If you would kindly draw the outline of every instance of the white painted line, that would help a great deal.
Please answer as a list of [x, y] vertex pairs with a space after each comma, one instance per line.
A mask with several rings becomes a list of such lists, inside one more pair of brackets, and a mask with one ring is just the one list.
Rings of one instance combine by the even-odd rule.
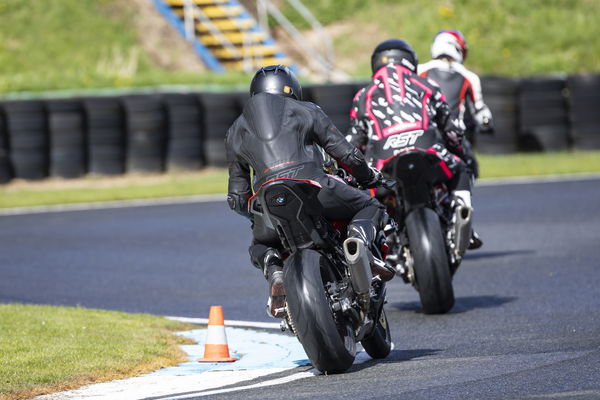
[[208, 195], [199, 195], [175, 197], [169, 197], [150, 199], [143, 199], [116, 201], [67, 204], [44, 206], [21, 207], [0, 209], [0, 215], [15, 215], [78, 211], [82, 211], [100, 209], [108, 209], [132, 207], [139, 207], [176, 204], [181, 204], [226, 201], [226, 194], [210, 194]]
[[140, 400], [157, 397], [165, 399], [175, 394], [194, 392], [206, 390], [213, 390], [220, 387], [236, 384], [250, 380], [257, 379], [267, 375], [283, 372], [287, 369], [261, 369], [242, 371], [211, 371], [193, 375], [157, 376], [145, 375], [127, 379], [101, 383], [85, 386], [78, 389], [35, 397], [31, 400]]
[[310, 370], [284, 377], [249, 385], [236, 387], [225, 389], [221, 389], [211, 390], [193, 394], [192, 395], [188, 394], [180, 396], [168, 397], [164, 397], [160, 400], [173, 400], [188, 399], [207, 396], [211, 395], [228, 393], [250, 389], [261, 388], [283, 384], [298, 380], [320, 375], [319, 371], [313, 368]]
[[539, 394], [526, 395], [525, 398], [531, 398], [552, 399], [557, 398], [555, 399], [575, 398], [579, 397], [586, 396], [586, 398], [593, 398], [597, 399], [600, 398], [600, 390], [596, 389], [590, 390], [580, 390], [574, 391], [558, 392]]
[[[225, 320], [224, 322], [226, 326], [241, 327], [253, 328], [266, 329], [275, 329], [280, 330], [280, 324], [278, 323], [259, 322], [251, 321]], [[166, 318], [172, 320], [186, 323], [190, 323], [202, 325], [208, 325], [208, 318], [192, 318], [188, 317], [166, 316]]]
[[274, 374], [288, 373], [292, 375], [297, 367], [310, 365], [307, 357], [301, 345], [294, 336], [277, 333], [230, 327], [226, 329], [231, 355], [238, 357], [238, 361], [231, 363], [200, 363], [196, 361], [203, 356], [207, 332], [207, 328], [177, 333], [193, 340], [198, 344], [181, 346], [188, 356], [188, 361], [177, 366], [169, 367], [147, 374], [131, 378], [89, 385], [73, 390], [37, 397], [36, 400], [134, 400], [152, 397], [169, 398], [222, 388]]
[[[181, 346], [188, 356], [188, 361], [177, 366], [169, 367], [147, 374], [131, 378], [89, 385], [73, 390], [35, 397], [35, 400], [137, 400], [158, 397], [162, 400], [171, 400], [202, 397], [210, 395], [278, 385], [321, 374], [314, 368], [299, 372], [296, 368], [311, 365], [302, 346], [294, 336], [232, 327], [226, 329], [231, 354], [240, 358], [232, 363], [200, 363], [196, 361], [203, 356], [203, 344], [206, 340], [207, 329], [199, 329], [177, 333], [193, 340], [198, 344]], [[372, 359], [363, 351], [358, 351], [354, 364], [360, 364]], [[246, 383], [259, 378], [268, 380], [253, 384]], [[267, 378], [274, 374], [280, 374], [278, 378]], [[243, 386], [232, 387], [238, 384]]]
[[[244, 386], [233, 387], [233, 388], [209, 390], [195, 393], [188, 393], [184, 395], [163, 398], [160, 400], [180, 400], [189, 399], [213, 395], [235, 392], [245, 390], [261, 388], [283, 384], [315, 376], [322, 375], [316, 368], [312, 368], [306, 371], [279, 378], [274, 379]], [[356, 358], [353, 364], [355, 365], [363, 363], [372, 359], [363, 351], [361, 351], [356, 353]]]
[[479, 179], [475, 182], [475, 186], [496, 186], [518, 184], [526, 184], [547, 183], [571, 181], [579, 181], [600, 179], [600, 173], [578, 173], [574, 174], [561, 174], [553, 175], [531, 176], [512, 177], [500, 178], [485, 178]]

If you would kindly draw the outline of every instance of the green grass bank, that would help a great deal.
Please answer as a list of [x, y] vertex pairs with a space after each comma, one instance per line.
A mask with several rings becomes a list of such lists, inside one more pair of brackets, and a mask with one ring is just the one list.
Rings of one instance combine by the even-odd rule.
[[[147, 18], [147, 13], [139, 13], [139, 7], [154, 7], [150, 1], [89, 0], [57, 0], [40, 2], [35, 0], [0, 0], [0, 86], [0, 93], [10, 93], [27, 91], [76, 90], [95, 88], [123, 88], [165, 85], [231, 85], [248, 79], [244, 74], [232, 72], [224, 74], [214, 74], [208, 71], [191, 71], [183, 65], [170, 65], [166, 62], [158, 62], [160, 55], [169, 51], [162, 42], [150, 43], [145, 42], [157, 27], [151, 24], [141, 24], [141, 18]], [[178, 39], [178, 34], [174, 32], [173, 37]]]
[[27, 398], [41, 394], [71, 389], [87, 384], [137, 375], [186, 361], [186, 356], [177, 345], [186, 342], [172, 332], [190, 329], [189, 325], [167, 320], [163, 317], [79, 308], [13, 304], [0, 304], [0, 383], [0, 400], [9, 400]]
[[[404, 39], [413, 45], [421, 61], [429, 60], [431, 40], [440, 29], [458, 29], [465, 35], [470, 49], [466, 64], [478, 73], [489, 75], [522, 76], [568, 73], [585, 73], [599, 70], [600, 60], [600, 41], [588, 39], [600, 35], [600, 26], [597, 22], [597, 17], [600, 13], [600, 2], [593, 0], [426, 0], [419, 1], [396, 0], [322, 0], [303, 2], [329, 30], [333, 37], [338, 64], [352, 75], [364, 77], [370, 76], [370, 54], [377, 43], [392, 37]], [[287, 14], [294, 22], [301, 23], [301, 19], [287, 6]]]
[[[600, 2], [593, 0], [425, 0], [416, 2], [404, 0], [320, 0], [303, 2], [325, 26], [332, 36], [339, 66], [353, 76], [363, 78], [369, 76], [369, 60], [372, 49], [379, 41], [392, 37], [402, 38], [413, 44], [421, 60], [427, 60], [432, 36], [440, 29], [459, 29], [466, 35], [470, 48], [468, 66], [481, 74], [521, 76], [561, 73], [581, 73], [600, 70], [600, 41], [589, 39], [600, 36], [600, 24], [596, 23], [600, 10]], [[77, 90], [95, 88], [122, 88], [163, 85], [248, 85], [249, 77], [242, 73], [213, 74], [207, 71], [188, 68], [189, 59], [179, 53], [170, 53], [177, 35], [165, 42], [153, 36], [153, 32], [163, 33], [168, 27], [156, 25], [160, 19], [149, 1], [89, 0], [57, 0], [41, 2], [34, 0], [0, 0], [0, 94], [57, 90]], [[290, 19], [302, 26], [300, 19], [291, 10], [285, 10]], [[170, 62], [181, 58], [181, 63]]]

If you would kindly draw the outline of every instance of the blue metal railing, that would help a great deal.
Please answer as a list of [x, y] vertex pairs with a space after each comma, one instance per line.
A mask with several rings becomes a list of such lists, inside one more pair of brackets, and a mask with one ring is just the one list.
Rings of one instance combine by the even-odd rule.
[[[220, 62], [215, 58], [210, 50], [194, 37], [190, 41], [196, 53], [210, 69], [216, 72], [224, 72], [224, 69]], [[179, 32], [182, 37], [186, 38], [186, 32], [184, 23], [163, 0], [151, 0], [157, 9], [175, 29]]]

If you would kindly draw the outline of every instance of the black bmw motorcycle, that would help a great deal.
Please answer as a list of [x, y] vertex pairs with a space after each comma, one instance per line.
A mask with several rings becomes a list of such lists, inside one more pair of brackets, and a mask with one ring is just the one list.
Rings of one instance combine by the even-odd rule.
[[468, 246], [471, 235], [471, 225], [472, 209], [463, 205], [452, 196], [444, 183], [448, 178], [447, 166], [432, 147], [436, 143], [434, 135], [421, 135], [417, 133], [403, 141], [395, 156], [387, 161], [382, 169], [383, 173], [397, 182], [395, 190], [378, 197], [388, 207], [388, 212], [396, 221], [401, 229], [389, 237], [390, 253], [386, 260], [407, 283], [413, 285], [419, 294], [423, 311], [427, 314], [439, 314], [448, 312], [454, 305], [454, 295], [452, 278], [457, 269]]
[[[340, 373], [346, 371], [353, 363], [356, 353], [356, 346], [359, 341], [372, 358], [385, 358], [391, 350], [390, 330], [384, 308], [386, 289], [385, 284], [377, 275], [373, 276], [367, 250], [361, 240], [345, 237], [347, 221], [327, 221], [322, 214], [322, 207], [317, 198], [320, 188], [319, 183], [311, 180], [284, 179], [271, 180], [262, 185], [250, 202], [250, 211], [277, 231], [285, 249], [283, 273], [286, 298], [285, 315], [282, 325], [282, 331], [288, 329], [297, 336], [313, 366], [323, 373]], [[385, 246], [385, 238], [382, 234], [381, 246]]]

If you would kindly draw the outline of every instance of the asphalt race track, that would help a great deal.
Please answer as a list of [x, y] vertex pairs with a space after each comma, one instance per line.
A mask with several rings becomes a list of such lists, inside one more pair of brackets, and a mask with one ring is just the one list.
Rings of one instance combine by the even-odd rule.
[[[420, 313], [417, 292], [397, 279], [389, 284], [387, 309], [395, 347], [388, 358], [354, 365], [348, 373], [330, 376], [315, 376], [281, 385], [216, 395], [210, 398], [245, 399], [468, 399], [518, 398], [523, 399], [600, 399], [600, 178], [577, 180], [478, 186], [475, 191], [475, 225], [485, 242], [484, 248], [470, 253], [454, 278], [456, 305], [448, 315], [427, 316]], [[265, 316], [266, 284], [259, 271], [250, 266], [246, 250], [251, 235], [246, 221], [229, 211], [225, 202], [215, 202], [0, 216], [0, 302], [15, 302], [69, 305], [178, 316], [207, 317], [209, 305], [222, 304], [226, 320], [273, 321]]]

